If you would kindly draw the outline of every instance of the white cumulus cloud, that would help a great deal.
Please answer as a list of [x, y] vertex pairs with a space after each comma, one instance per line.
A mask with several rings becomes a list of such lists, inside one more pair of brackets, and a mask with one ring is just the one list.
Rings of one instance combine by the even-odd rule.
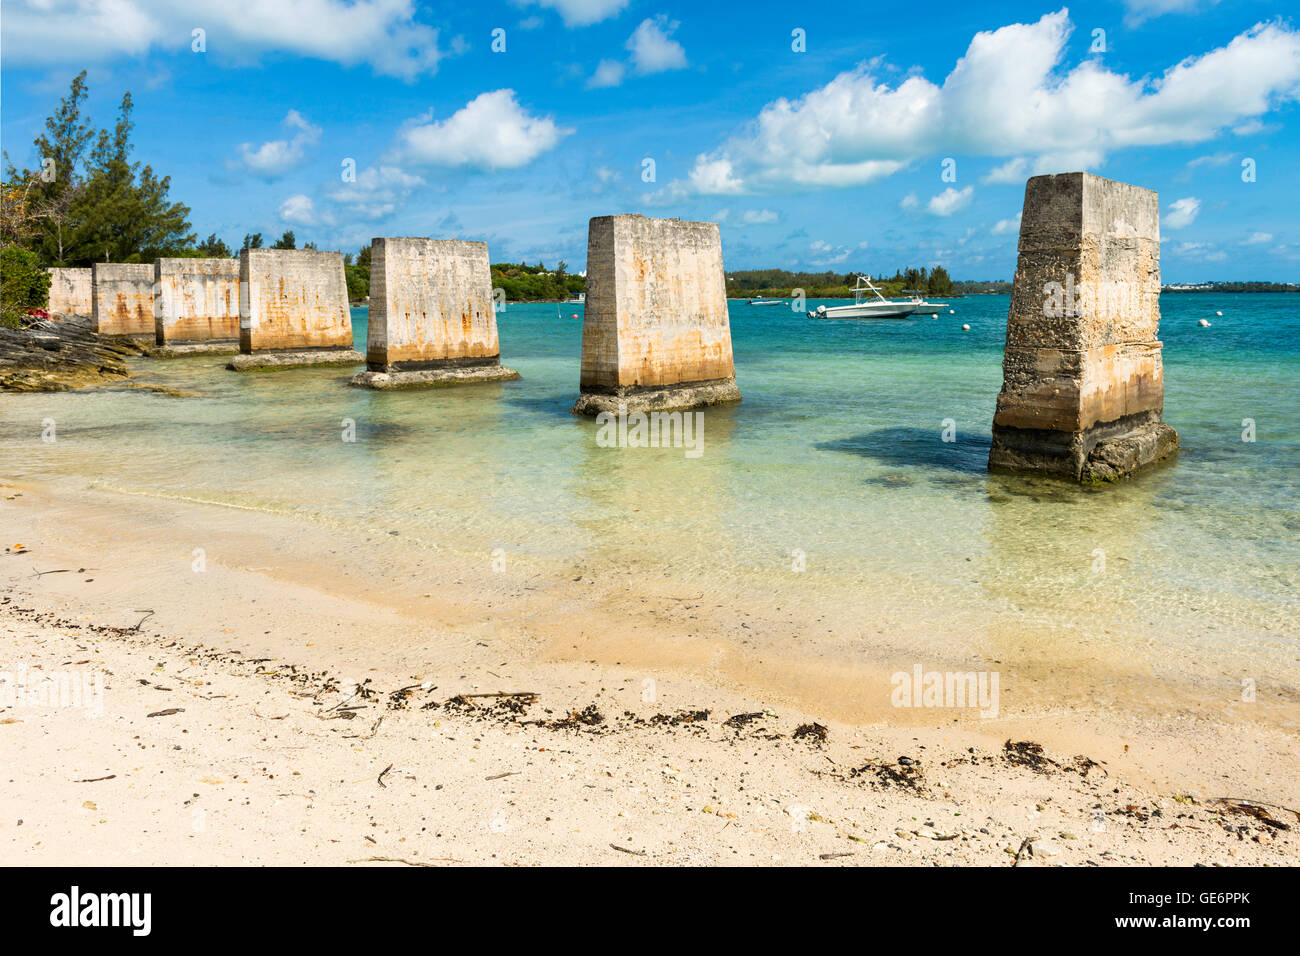
[[[695, 169], [727, 167], [726, 191], [757, 192], [772, 188], [853, 186], [887, 176], [923, 156], [964, 154], [1008, 158], [987, 176], [989, 182], [1014, 181], [1012, 176], [1099, 166], [1110, 152], [1123, 148], [1204, 142], [1300, 97], [1300, 33], [1281, 22], [1255, 25], [1217, 49], [1185, 58], [1157, 75], [1134, 78], [1109, 70], [1100, 59], [1084, 59], [1072, 67], [1065, 63], [1072, 26], [1064, 9], [1027, 24], [1019, 23], [976, 34], [940, 86], [915, 71], [893, 84], [879, 59], [863, 63], [797, 99], [778, 98], [718, 149], [697, 157]], [[692, 176], [689, 186], [718, 182], [716, 175]]]
[[994, 226], [991, 231], [995, 235], [1014, 232], [1018, 232], [1020, 227], [1023, 213], [1017, 213], [1015, 217], [1007, 219], [999, 220]]
[[9, 65], [101, 62], [144, 55], [153, 50], [190, 51], [194, 28], [206, 30], [207, 56], [243, 59], [267, 52], [289, 53], [349, 65], [367, 63], [378, 73], [412, 80], [421, 75], [434, 73], [443, 54], [438, 45], [438, 30], [418, 21], [414, 0], [262, 0], [253, 3], [234, 3], [227, 0], [188, 0], [184, 5], [171, 0], [7, 0], [4, 9], [4, 56]]
[[560, 127], [550, 118], [530, 115], [520, 106], [512, 89], [502, 89], [480, 94], [446, 120], [434, 121], [431, 113], [405, 128], [400, 137], [398, 154], [412, 165], [463, 166], [485, 169], [512, 169], [524, 166], [555, 146], [574, 130]]
[[626, 43], [626, 47], [631, 53], [631, 60], [637, 73], [649, 74], [687, 67], [687, 60], [684, 48], [671, 37], [680, 24], [676, 21], [671, 21], [663, 14], [652, 19], [648, 18], [640, 23]]
[[397, 166], [381, 165], [364, 169], [357, 175], [355, 182], [341, 183], [328, 191], [327, 197], [347, 210], [349, 217], [370, 220], [382, 219], [397, 211], [416, 188], [426, 184], [421, 177], [408, 173]]
[[607, 19], [619, 13], [627, 6], [628, 0], [516, 0], [522, 5], [532, 4], [544, 8], [552, 9], [558, 12], [566, 25], [570, 27], [585, 26]]
[[1200, 200], [1194, 197], [1187, 197], [1176, 200], [1169, 204], [1169, 208], [1163, 220], [1164, 226], [1170, 229], [1179, 229], [1190, 225], [1196, 218], [1200, 209]]
[[296, 194], [287, 198], [281, 205], [279, 209], [279, 217], [285, 222], [292, 225], [316, 225], [319, 221], [317, 217], [314, 202], [310, 196], [303, 194]]
[[931, 198], [927, 204], [928, 211], [937, 216], [948, 216], [968, 206], [973, 195], [973, 187], [968, 186], [960, 190], [950, 187]]
[[592, 76], [587, 83], [588, 88], [598, 88], [615, 87], [621, 84], [626, 68], [624, 64], [616, 60], [602, 59], [597, 66]]
[[308, 148], [319, 142], [322, 130], [311, 123], [296, 110], [290, 109], [282, 123], [295, 132], [291, 138], [268, 141], [256, 146], [250, 143], [242, 143], [239, 148], [239, 157], [232, 165], [243, 168], [255, 175], [269, 180], [276, 178], [298, 167], [304, 159]]

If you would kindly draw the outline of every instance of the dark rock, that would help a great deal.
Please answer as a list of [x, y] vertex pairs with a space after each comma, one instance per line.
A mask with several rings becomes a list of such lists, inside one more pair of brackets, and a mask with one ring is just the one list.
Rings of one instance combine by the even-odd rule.
[[20, 330], [0, 329], [0, 390], [19, 392], [62, 391], [125, 381], [131, 376], [125, 360], [128, 356], [142, 354], [142, 349], [131, 341], [104, 337], [75, 322], [40, 321]]

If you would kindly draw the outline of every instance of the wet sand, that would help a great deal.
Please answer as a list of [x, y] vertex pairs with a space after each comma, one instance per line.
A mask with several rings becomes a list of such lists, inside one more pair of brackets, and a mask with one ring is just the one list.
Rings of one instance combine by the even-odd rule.
[[[383, 856], [432, 863], [944, 863], [1027, 864], [1294, 863], [1300, 800], [1294, 698], [1262, 695], [1254, 704], [1212, 706], [1175, 685], [1086, 658], [1039, 668], [1027, 653], [1008, 664], [997, 718], [966, 709], [890, 707], [887, 688], [905, 650], [856, 665], [827, 652], [774, 654], [781, 635], [816, 627], [816, 616], [790, 610], [778, 594], [666, 593], [680, 588], [577, 563], [560, 575], [553, 561], [511, 555], [503, 571], [436, 550], [397, 546], [386, 527], [366, 537], [266, 512], [88, 490], [75, 494], [12, 484], [0, 487], [0, 523], [25, 552], [0, 554], [0, 660], [7, 666], [104, 673], [103, 717], [68, 708], [9, 707], [1, 712], [0, 734], [13, 769], [0, 783], [0, 858], [9, 863], [341, 863]], [[1007, 740], [1040, 742], [1050, 763], [1031, 768], [1008, 759]], [[500, 691], [537, 693], [529, 705], [504, 709], [494, 697], [449, 704], [456, 696]], [[1213, 802], [1224, 797], [1258, 801], [1278, 826]], [[925, 666], [979, 669], [957, 649]], [[550, 724], [593, 706], [600, 723]], [[1105, 704], [1076, 688], [1100, 681], [1110, 684]], [[814, 722], [827, 728], [827, 740], [794, 732]], [[346, 702], [355, 681], [378, 691]], [[1033, 635], [1009, 633], [1006, 647], [1027, 646]], [[703, 711], [708, 719], [673, 723], [673, 715]], [[762, 714], [735, 728], [729, 716]]]

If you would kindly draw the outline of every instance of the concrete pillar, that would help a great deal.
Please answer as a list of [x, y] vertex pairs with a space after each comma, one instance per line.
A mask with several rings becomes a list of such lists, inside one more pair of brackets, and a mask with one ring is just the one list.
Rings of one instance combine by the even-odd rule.
[[576, 414], [594, 415], [604, 411], [617, 412], [621, 404], [632, 410], [669, 410], [740, 401], [735, 378], [719, 230], [716, 223], [650, 219], [636, 214], [591, 218], [589, 229], [586, 296], [580, 380], [581, 395], [572, 411]]
[[516, 379], [520, 374], [501, 365], [487, 245], [482, 242], [403, 237], [373, 239], [371, 251], [367, 369], [353, 378], [350, 384], [380, 389], [437, 386]]
[[51, 278], [49, 290], [49, 312], [52, 320], [59, 321], [76, 318], [90, 319], [93, 315], [92, 290], [92, 270], [88, 268], [47, 268]]
[[1158, 198], [1156, 192], [1081, 172], [1031, 178], [1027, 183], [1003, 364], [1004, 380], [994, 417], [990, 469], [1051, 473], [1078, 481], [1114, 480], [1170, 455], [1179, 446], [1176, 431], [1161, 421], [1163, 402], [1162, 343], [1157, 340], [1160, 290]]
[[92, 316], [95, 330], [103, 335], [123, 337], [152, 342], [155, 336], [153, 297], [154, 265], [148, 264], [94, 263], [92, 267]]
[[341, 252], [333, 251], [257, 249], [244, 249], [240, 257], [240, 353], [226, 367], [236, 371], [306, 365], [354, 365], [364, 360], [362, 355], [352, 348], [353, 335]]
[[239, 344], [239, 287], [240, 261], [228, 258], [165, 258], [154, 261], [155, 348], [148, 353], [154, 357], [168, 357], [183, 354], [237, 352]]

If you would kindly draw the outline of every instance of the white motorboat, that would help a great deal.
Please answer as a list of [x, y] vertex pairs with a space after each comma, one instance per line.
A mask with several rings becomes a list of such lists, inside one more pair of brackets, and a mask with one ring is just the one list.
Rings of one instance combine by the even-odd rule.
[[752, 298], [747, 301], [747, 305], [756, 306], [760, 306], [783, 305], [787, 303], [782, 299], [754, 299]]
[[926, 302], [919, 293], [909, 289], [909, 298], [901, 300], [886, 299], [867, 276], [858, 274], [854, 289], [855, 299], [853, 305], [829, 306], [821, 305], [806, 314], [812, 318], [838, 319], [905, 318], [915, 314], [930, 315], [936, 314], [943, 304]]
[[921, 293], [916, 290], [903, 290], [903, 295], [910, 296], [912, 301], [916, 304], [912, 314], [917, 315], [935, 315], [944, 309], [948, 307], [946, 303], [933, 303], [925, 301]]

